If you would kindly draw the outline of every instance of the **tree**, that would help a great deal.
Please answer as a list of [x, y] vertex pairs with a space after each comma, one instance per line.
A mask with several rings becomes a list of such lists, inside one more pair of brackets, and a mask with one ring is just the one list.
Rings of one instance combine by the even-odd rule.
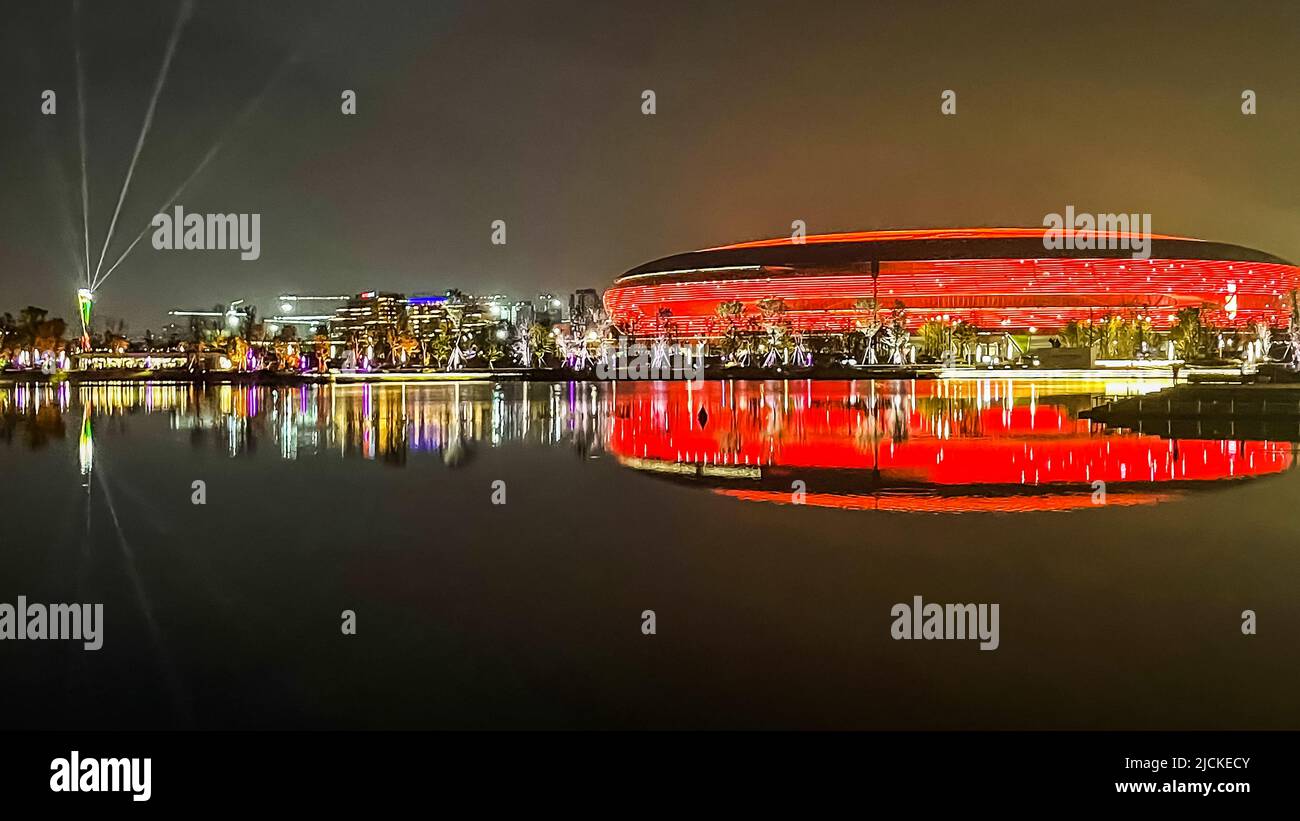
[[316, 361], [316, 367], [319, 372], [323, 372], [327, 369], [330, 349], [330, 342], [327, 335], [318, 331], [313, 337], [312, 341], [313, 351]]
[[677, 326], [675, 321], [672, 318], [673, 315], [671, 309], [665, 308], [661, 308], [656, 312], [655, 319], [655, 335], [657, 341], [673, 337], [675, 335]]
[[785, 362], [789, 361], [789, 350], [791, 343], [787, 304], [781, 297], [774, 297], [759, 300], [757, 304], [767, 338], [768, 354], [763, 363], [766, 368], [777, 364], [778, 359]]
[[1272, 330], [1266, 321], [1256, 321], [1252, 327], [1254, 338], [1250, 343], [1251, 359], [1259, 361], [1268, 361], [1273, 339]]
[[1099, 349], [1099, 356], [1104, 359], [1121, 357], [1120, 351], [1126, 331], [1123, 319], [1117, 315], [1106, 315], [1099, 320], [1096, 330], [1096, 337]]
[[64, 320], [60, 318], [41, 321], [34, 330], [34, 347], [42, 353], [47, 351], [56, 352], [63, 348], [66, 325]]
[[20, 327], [28, 329], [32, 329], [45, 320], [49, 312], [45, 309], [29, 305], [20, 311]]
[[425, 348], [429, 359], [435, 367], [442, 367], [450, 358], [452, 351], [452, 344], [449, 335], [445, 333], [436, 333], [428, 339]]
[[1072, 319], [1067, 322], [1060, 333], [1060, 337], [1064, 346], [1073, 348], [1091, 347], [1094, 342], [1094, 326], [1090, 319], [1082, 322]]
[[920, 338], [922, 353], [934, 359], [940, 359], [949, 348], [949, 324], [940, 320], [936, 319], [924, 322], [917, 331]]
[[724, 325], [723, 333], [719, 344], [720, 352], [727, 361], [737, 360], [743, 347], [743, 337], [742, 328], [745, 310], [742, 302], [736, 301], [728, 301], [717, 304], [715, 312]]
[[405, 365], [414, 360], [421, 349], [420, 340], [404, 325], [401, 330], [397, 333], [394, 342], [394, 347], [401, 364]]
[[228, 339], [226, 345], [226, 354], [237, 370], [243, 371], [247, 363], [250, 347], [248, 341], [238, 334]]
[[905, 305], [901, 300], [896, 300], [889, 313], [887, 323], [884, 328], [885, 334], [885, 343], [889, 356], [890, 364], [905, 364], [905, 352], [910, 341], [910, 335], [906, 327], [907, 317], [907, 310]]
[[1300, 369], [1300, 290], [1292, 290], [1290, 294], [1291, 306], [1291, 312], [1288, 323], [1288, 345], [1291, 355], [1293, 369]]
[[538, 323], [533, 323], [527, 330], [528, 348], [537, 367], [544, 367], [547, 357], [556, 354], [556, 342], [555, 337], [549, 329]]
[[878, 338], [883, 327], [880, 316], [878, 299], [872, 298], [861, 298], [855, 301], [854, 307], [859, 315], [854, 322], [855, 331], [861, 335], [864, 352], [863, 361], [867, 364], [877, 364], [877, 347], [879, 342]]
[[1130, 359], [1143, 357], [1155, 342], [1155, 335], [1149, 318], [1144, 314], [1136, 317], [1127, 324], [1121, 352], [1121, 357]]
[[1205, 331], [1201, 322], [1201, 309], [1197, 307], [1188, 307], [1179, 310], [1170, 331], [1170, 337], [1174, 341], [1177, 354], [1182, 360], [1189, 360], [1202, 357], [1205, 353]]
[[951, 337], [956, 354], [960, 358], [969, 361], [969, 356], [973, 355], [978, 338], [978, 332], [975, 326], [963, 321], [958, 321], [951, 330]]

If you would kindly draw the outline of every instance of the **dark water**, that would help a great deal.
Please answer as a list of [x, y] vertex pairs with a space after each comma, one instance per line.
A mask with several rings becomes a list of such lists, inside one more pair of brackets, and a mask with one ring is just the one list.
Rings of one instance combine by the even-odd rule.
[[[104, 649], [86, 653], [77, 642], [0, 641], [0, 727], [310, 727], [1300, 728], [1295, 686], [1300, 667], [1300, 526], [1294, 446], [1288, 442], [1175, 439], [1105, 430], [1076, 417], [1103, 395], [1152, 389], [1135, 383], [860, 382], [669, 384], [465, 384], [197, 389], [187, 385], [0, 388], [0, 601], [103, 602]], [[984, 653], [971, 641], [892, 641], [890, 608], [918, 594], [927, 601], [999, 603], [1000, 648]], [[1256, 610], [1259, 635], [1242, 636], [1240, 612]], [[357, 613], [357, 636], [341, 635], [340, 611]], [[656, 611], [657, 635], [642, 635], [641, 612]], [[206, 505], [191, 504], [195, 480], [206, 483]], [[493, 504], [494, 482], [504, 481], [505, 505]]]

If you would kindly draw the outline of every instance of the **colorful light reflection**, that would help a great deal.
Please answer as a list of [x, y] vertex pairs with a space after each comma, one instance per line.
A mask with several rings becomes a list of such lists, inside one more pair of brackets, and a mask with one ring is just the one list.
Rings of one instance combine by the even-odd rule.
[[791, 480], [803, 479], [808, 488], [805, 504], [893, 510], [1052, 510], [1093, 506], [1093, 481], [1105, 482], [1108, 505], [1164, 502], [1189, 489], [1282, 472], [1294, 464], [1290, 443], [1177, 439], [1113, 431], [1077, 418], [1081, 397], [1043, 395], [1032, 385], [1009, 382], [895, 381], [707, 383], [691, 390], [679, 383], [622, 389], [610, 421], [609, 449], [631, 467], [720, 486], [717, 492], [740, 499], [791, 502]]

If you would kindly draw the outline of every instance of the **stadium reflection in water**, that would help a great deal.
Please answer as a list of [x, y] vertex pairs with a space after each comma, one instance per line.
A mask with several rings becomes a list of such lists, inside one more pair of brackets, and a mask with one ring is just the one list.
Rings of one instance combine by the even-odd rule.
[[1007, 380], [884, 381], [670, 383], [465, 383], [234, 387], [131, 383], [88, 387], [23, 385], [0, 389], [0, 439], [39, 448], [76, 432], [81, 472], [93, 471], [95, 429], [121, 426], [134, 414], [166, 414], [174, 431], [188, 433], [193, 446], [218, 448], [233, 457], [272, 445], [282, 458], [358, 458], [402, 465], [409, 459], [434, 456], [453, 468], [472, 458], [477, 448], [518, 444], [568, 448], [585, 457], [606, 456], [647, 476], [692, 484], [734, 499], [877, 510], [939, 512], [1056, 510], [1157, 503], [1198, 491], [1284, 472], [1294, 465], [1294, 445], [1270, 440], [1165, 437], [1104, 428], [1077, 417], [1103, 397], [1154, 390], [1160, 383], [1047, 383]]

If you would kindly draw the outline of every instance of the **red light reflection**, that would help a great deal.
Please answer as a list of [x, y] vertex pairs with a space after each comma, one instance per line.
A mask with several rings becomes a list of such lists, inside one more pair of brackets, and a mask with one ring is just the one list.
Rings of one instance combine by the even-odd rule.
[[1104, 429], [1076, 416], [1092, 402], [1087, 394], [1050, 395], [1051, 388], [1003, 381], [817, 381], [749, 383], [631, 383], [618, 385], [607, 430], [609, 449], [632, 467], [720, 484], [719, 493], [748, 500], [790, 501], [790, 481], [800, 477], [809, 483], [806, 503], [887, 510], [1056, 510], [1092, 506], [1092, 481], [1101, 480], [1107, 485], [1107, 504], [1143, 504], [1173, 499], [1178, 492], [1219, 482], [1278, 473], [1293, 466], [1292, 447], [1285, 442], [1170, 439]]

